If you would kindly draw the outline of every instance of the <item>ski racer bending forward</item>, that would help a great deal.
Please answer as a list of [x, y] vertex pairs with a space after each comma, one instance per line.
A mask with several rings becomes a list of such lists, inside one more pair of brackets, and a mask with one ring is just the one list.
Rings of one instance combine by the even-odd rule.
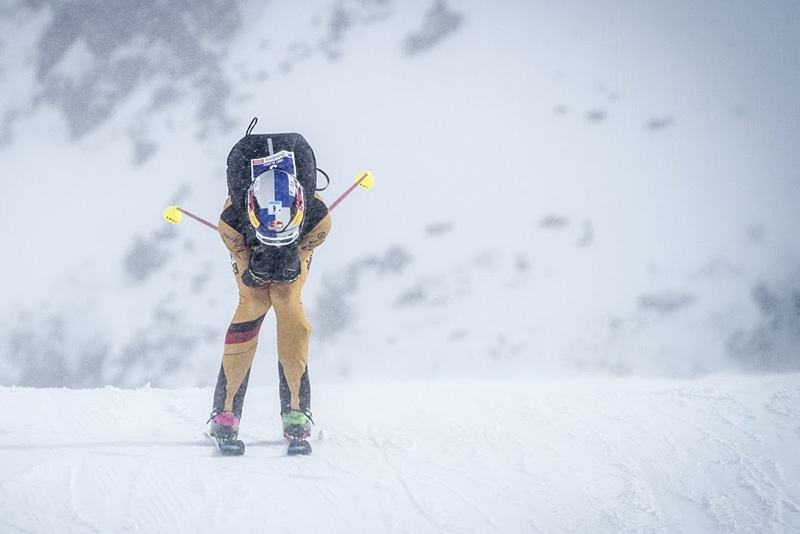
[[255, 120], [244, 137], [234, 145], [227, 159], [228, 194], [219, 222], [219, 233], [230, 254], [240, 300], [226, 334], [221, 366], [215, 390], [209, 432], [222, 452], [227, 443], [230, 455], [244, 453], [244, 446], [238, 439], [238, 429], [251, 368], [256, 351], [260, 327], [270, 308], [274, 309], [276, 317], [280, 407], [284, 435], [289, 442], [289, 454], [309, 454], [310, 448], [307, 442], [311, 427], [310, 386], [307, 366], [310, 326], [301, 303], [301, 292], [307, 277], [314, 249], [327, 238], [331, 223], [328, 208], [316, 192], [316, 163], [313, 151], [302, 135], [294, 133], [268, 134], [251, 134]]

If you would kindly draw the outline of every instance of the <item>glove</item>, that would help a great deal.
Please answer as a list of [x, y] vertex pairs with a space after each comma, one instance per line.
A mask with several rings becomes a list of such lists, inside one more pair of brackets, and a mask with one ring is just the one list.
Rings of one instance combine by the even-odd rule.
[[297, 244], [293, 243], [285, 246], [261, 245], [255, 248], [251, 256], [248, 268], [242, 275], [242, 282], [249, 287], [258, 288], [264, 287], [273, 282], [280, 283], [291, 283], [299, 277], [301, 270], [301, 264], [299, 258]]

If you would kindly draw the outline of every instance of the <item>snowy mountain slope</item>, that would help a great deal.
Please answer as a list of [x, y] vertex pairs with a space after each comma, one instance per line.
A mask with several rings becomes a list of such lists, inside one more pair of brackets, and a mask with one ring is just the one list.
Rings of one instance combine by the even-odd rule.
[[[219, 3], [186, 17], [187, 3], [143, 3], [127, 28], [104, 41], [83, 20], [58, 33], [61, 3], [12, 4], [2, 12], [3, 134], [0, 167], [10, 193], [0, 196], [0, 211], [9, 258], [2, 276], [1, 383], [44, 386], [208, 386], [216, 376], [221, 340], [236, 301], [225, 252], [215, 235], [190, 221], [172, 228], [159, 215], [172, 202], [214, 220], [225, 195], [224, 156], [255, 114], [261, 118], [258, 130], [301, 130], [315, 147], [320, 165], [335, 178], [325, 197], [332, 200], [366, 167], [376, 172], [377, 188], [355, 194], [337, 209], [331, 239], [317, 255], [304, 300], [315, 327], [313, 368], [319, 380], [338, 381], [348, 377], [509, 374], [601, 369], [609, 372], [688, 376], [730, 368], [796, 369], [798, 360], [798, 240], [792, 229], [800, 199], [796, 95], [800, 84], [793, 61], [799, 51], [796, 3], [652, 3], [526, 2], [417, 2], [309, 2], [300, 10], [293, 4]], [[81, 3], [80, 16], [97, 23], [116, 19]], [[220, 16], [214, 9], [233, 9], [217, 32], [202, 33]], [[51, 172], [30, 171], [32, 161], [42, 161], [43, 137]], [[82, 117], [81, 96], [91, 98], [90, 116]], [[183, 21], [175, 33], [164, 30], [165, 21]], [[275, 341], [264, 328], [264, 347]], [[50, 209], [33, 207], [42, 196]]]
[[0, 388], [0, 403], [17, 408], [6, 412], [0, 435], [0, 529], [4, 532], [252, 532], [434, 532], [624, 532], [789, 533], [800, 529], [800, 465], [796, 452], [800, 446], [800, 377], [793, 375], [752, 377], [730, 376], [674, 381], [636, 379], [420, 381], [317, 387], [313, 456], [285, 457], [272, 387], [253, 388], [243, 423], [247, 455], [234, 458], [215, 457], [200, 433], [211, 395], [210, 389], [91, 389], [87, 390]]

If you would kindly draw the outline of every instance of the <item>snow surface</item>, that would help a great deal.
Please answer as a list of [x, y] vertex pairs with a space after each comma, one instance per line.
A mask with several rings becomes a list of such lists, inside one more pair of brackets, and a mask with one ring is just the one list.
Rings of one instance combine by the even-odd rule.
[[276, 390], [259, 386], [250, 391], [241, 435], [248, 446], [244, 457], [218, 457], [203, 436], [201, 423], [207, 415], [210, 389], [95, 389], [87, 390], [0, 388], [0, 405], [15, 407], [4, 412], [0, 441], [0, 532], [35, 533], [364, 532], [735, 533], [788, 533], [800, 531], [800, 376], [723, 376], [676, 381], [623, 378], [548, 380], [400, 381], [317, 387], [312, 456], [287, 457], [274, 410]]

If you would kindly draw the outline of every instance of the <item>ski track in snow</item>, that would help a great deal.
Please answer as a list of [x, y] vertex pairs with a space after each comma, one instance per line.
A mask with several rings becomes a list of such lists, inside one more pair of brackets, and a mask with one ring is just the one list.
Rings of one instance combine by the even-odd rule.
[[78, 533], [136, 532], [306, 532], [311, 528], [328, 532], [797, 532], [800, 528], [800, 375], [756, 377], [720, 376], [691, 381], [616, 379], [421, 382], [324, 386], [315, 387], [316, 428], [310, 457], [287, 457], [271, 388], [251, 388], [241, 428], [247, 451], [243, 458], [218, 457], [201, 435], [212, 394], [210, 389], [87, 390], [0, 388], [0, 399], [8, 409], [0, 433], [0, 531]]

